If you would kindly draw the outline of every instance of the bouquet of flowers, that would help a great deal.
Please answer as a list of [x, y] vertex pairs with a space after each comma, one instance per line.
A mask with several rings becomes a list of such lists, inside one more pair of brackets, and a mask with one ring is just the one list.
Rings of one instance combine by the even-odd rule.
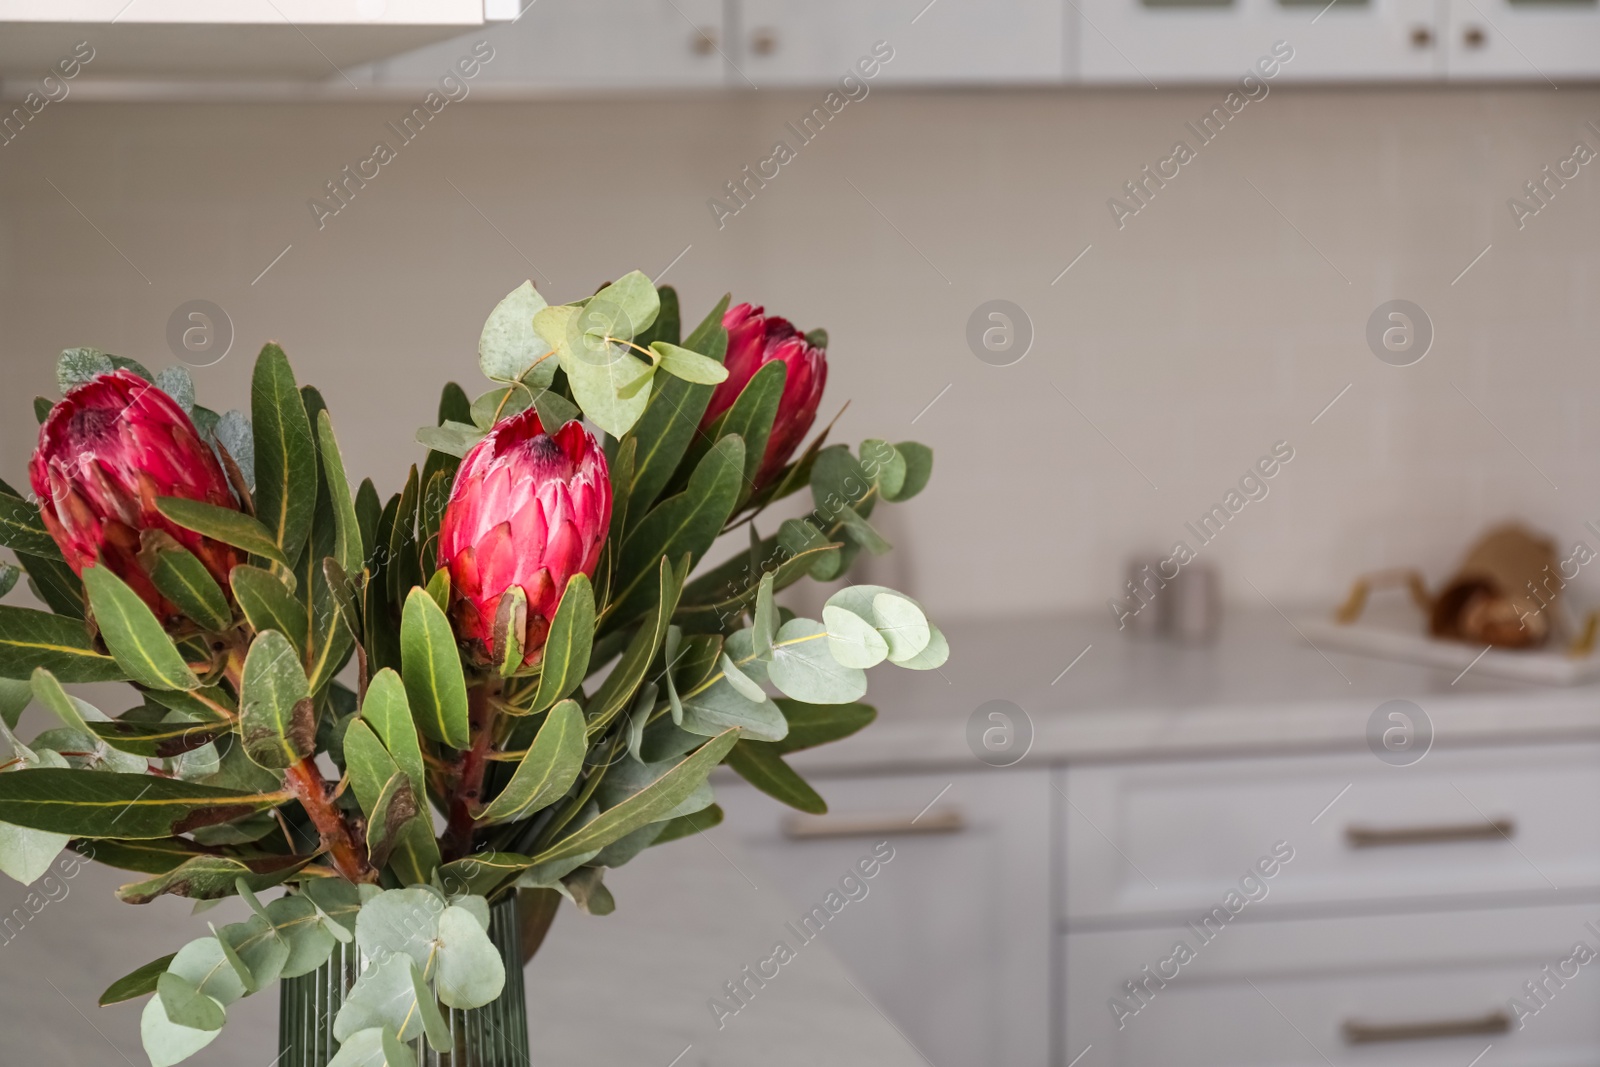
[[[66, 848], [136, 875], [117, 895], [135, 905], [171, 893], [204, 902], [238, 894], [252, 913], [126, 975], [103, 994], [103, 1005], [148, 995], [141, 1034], [154, 1067], [178, 1062], [215, 1039], [235, 999], [321, 968], [348, 944], [360, 960], [329, 1019], [338, 1067], [412, 1064], [418, 1051], [461, 1052], [446, 1015], [491, 1004], [507, 986], [507, 963], [489, 936], [491, 908], [511, 906], [533, 946], [562, 898], [595, 915], [612, 910], [604, 871], [721, 820], [707, 777], [719, 763], [796, 809], [821, 813], [826, 805], [783, 756], [846, 736], [871, 722], [864, 670], [884, 662], [922, 670], [942, 665], [948, 645], [915, 601], [888, 588], [846, 584], [813, 620], [776, 605], [775, 594], [801, 579], [838, 580], [858, 553], [889, 550], [869, 521], [877, 504], [910, 498], [928, 483], [932, 453], [917, 443], [807, 444], [827, 378], [827, 337], [726, 298], [683, 337], [676, 293], [634, 271], [583, 300], [552, 307], [526, 282], [493, 308], [479, 340], [479, 364], [493, 387], [473, 400], [454, 382], [444, 387], [437, 424], [417, 432], [428, 454], [386, 501], [370, 479], [352, 487], [324, 398], [297, 381], [282, 349], [268, 343], [254, 366], [249, 413], [202, 408], [184, 367], [152, 373], [133, 360], [82, 347], [62, 353], [57, 369], [63, 400], [34, 402], [41, 427], [28, 498], [0, 482], [0, 539], [20, 565], [0, 564], [0, 596], [24, 573], [43, 610], [0, 604], [0, 724], [14, 752], [0, 776], [0, 871], [31, 884]], [[64, 687], [125, 681], [136, 706], [110, 717]], [[757, 525], [768, 507], [808, 487], [814, 507], [761, 536]], [[22, 711], [34, 701], [61, 721], [27, 745], [13, 736]], [[743, 526], [728, 559], [700, 567], [722, 535]]]

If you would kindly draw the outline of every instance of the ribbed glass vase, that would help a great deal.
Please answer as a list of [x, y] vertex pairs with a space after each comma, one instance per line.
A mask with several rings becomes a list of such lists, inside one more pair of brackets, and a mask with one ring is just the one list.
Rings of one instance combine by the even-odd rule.
[[[420, 1037], [412, 1046], [419, 1067], [531, 1067], [516, 903], [514, 894], [491, 906], [489, 936], [500, 953], [506, 970], [505, 986], [499, 999], [481, 1008], [463, 1011], [443, 1010], [453, 1038], [451, 1052], [436, 1052]], [[326, 1067], [340, 1048], [333, 1035], [334, 1020], [362, 966], [361, 956], [353, 944], [337, 944], [329, 961], [315, 972], [280, 982], [280, 1054], [273, 1067]]]

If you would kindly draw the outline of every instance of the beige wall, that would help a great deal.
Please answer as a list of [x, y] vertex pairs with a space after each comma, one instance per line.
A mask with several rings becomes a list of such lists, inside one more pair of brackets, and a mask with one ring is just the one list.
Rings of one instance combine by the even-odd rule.
[[[552, 299], [570, 299], [635, 266], [656, 274], [691, 244], [668, 276], [696, 312], [726, 289], [833, 334], [829, 411], [849, 398], [842, 439], [919, 437], [938, 450], [936, 482], [890, 526], [908, 552], [914, 588], [938, 614], [991, 614], [1103, 603], [1129, 550], [1169, 544], [1277, 440], [1290, 441], [1296, 458], [1203, 554], [1221, 564], [1230, 597], [1255, 598], [1245, 577], [1280, 603], [1333, 596], [1356, 570], [1416, 562], [1439, 574], [1487, 520], [1521, 514], [1569, 541], [1600, 516], [1595, 344], [1600, 172], [1588, 166], [1519, 232], [1505, 201], [1581, 138], [1600, 148], [1600, 90], [1577, 88], [1334, 91], [1277, 89], [1243, 113], [1119, 232], [1106, 201], [1220, 100], [1220, 90], [897, 94], [880, 89], [848, 108], [721, 231], [705, 204], [745, 163], [756, 163], [818, 94], [770, 92], [625, 101], [453, 104], [319, 232], [306, 203], [343, 166], [367, 157], [402, 103], [296, 105], [54, 104], [0, 154], [0, 352], [6, 375], [2, 474], [17, 476], [34, 433], [28, 398], [50, 388], [54, 352], [81, 343], [167, 363], [166, 318], [181, 301], [205, 297], [228, 309], [238, 332], [232, 355], [196, 375], [204, 402], [241, 405], [252, 354], [265, 338], [281, 339], [301, 375], [327, 392], [352, 466], [394, 489], [444, 378], [473, 383], [476, 332], [495, 299], [531, 273]], [[1437, 327], [1432, 353], [1406, 370], [1380, 364], [1363, 341], [1368, 314], [1393, 296], [1420, 302]], [[998, 296], [1026, 308], [1038, 333], [1030, 355], [1011, 368], [979, 363], [963, 338], [973, 307]], [[1313, 426], [1312, 418], [1349, 382], [1353, 388]], [[1057, 284], [1051, 281], [1089, 243], [1094, 246]]]

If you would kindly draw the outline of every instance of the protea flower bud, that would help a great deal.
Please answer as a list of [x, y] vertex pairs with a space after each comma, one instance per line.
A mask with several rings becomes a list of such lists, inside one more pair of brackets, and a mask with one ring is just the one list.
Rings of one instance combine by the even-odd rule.
[[775, 420], [756, 479], [758, 489], [773, 482], [813, 424], [827, 378], [826, 351], [809, 343], [787, 319], [765, 316], [763, 308], [744, 303], [727, 310], [722, 323], [729, 333], [725, 364], [729, 376], [717, 386], [700, 425], [705, 429], [731, 406], [756, 372], [767, 363], [778, 359], [787, 365], [787, 378]]
[[493, 631], [502, 595], [515, 585], [523, 588], [527, 603], [523, 665], [539, 663], [551, 622], [570, 578], [577, 573], [593, 576], [610, 522], [612, 499], [607, 462], [598, 441], [575, 420], [547, 435], [535, 410], [531, 408], [495, 426], [466, 456], [458, 472], [439, 528], [438, 561], [451, 572], [452, 615], [456, 632], [486, 663], [493, 648]]
[[225, 591], [228, 587], [228, 574], [241, 557], [235, 549], [173, 524], [156, 510], [156, 497], [180, 497], [229, 508], [240, 506], [217, 457], [200, 436], [188, 416], [167, 393], [129, 371], [121, 370], [99, 376], [73, 389], [52, 410], [40, 431], [39, 444], [29, 464], [30, 484], [40, 504], [43, 521], [75, 574], [99, 562], [126, 581], [162, 619], [178, 611], [160, 595], [140, 564], [141, 535], [147, 531], [164, 532], [197, 556]]

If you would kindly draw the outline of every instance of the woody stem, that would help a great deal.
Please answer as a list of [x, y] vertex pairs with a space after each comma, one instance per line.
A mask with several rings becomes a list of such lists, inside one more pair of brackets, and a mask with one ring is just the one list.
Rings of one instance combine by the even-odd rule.
[[472, 746], [462, 753], [457, 769], [456, 784], [450, 803], [448, 822], [443, 841], [445, 856], [449, 859], [461, 858], [470, 852], [474, 824], [473, 811], [480, 801], [493, 740], [496, 710], [490, 698], [490, 682], [469, 688], [469, 728]]

